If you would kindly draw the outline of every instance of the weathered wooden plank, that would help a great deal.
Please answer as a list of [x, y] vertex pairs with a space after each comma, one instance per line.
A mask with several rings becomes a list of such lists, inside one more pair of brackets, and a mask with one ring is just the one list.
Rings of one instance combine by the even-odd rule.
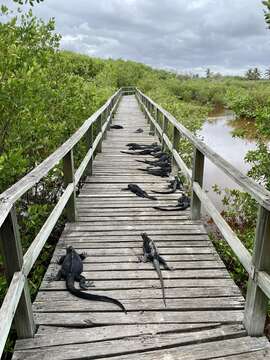
[[210, 323], [216, 322], [227, 323], [242, 323], [243, 319], [243, 310], [204, 310], [202, 311], [182, 311], [184, 312], [166, 311], [162, 312], [158, 311], [136, 312], [129, 312], [125, 314], [122, 312], [116, 312], [92, 313], [89, 315], [86, 313], [73, 312], [53, 313], [34, 313], [35, 320], [38, 325], [77, 326], [83, 326], [91, 324], [108, 325], [130, 324], [169, 323]]
[[159, 211], [159, 212], [151, 207], [141, 207], [141, 203], [140, 206], [136, 205], [133, 207], [118, 209], [120, 208], [101, 208], [103, 209], [89, 207], [89, 208], [78, 209], [78, 214], [82, 216], [88, 216], [86, 217], [93, 216], [93, 214], [98, 217], [115, 215], [116, 216], [138, 216], [136, 215], [143, 216], [159, 216], [160, 218], [168, 216], [168, 220], [171, 216], [179, 216], [179, 218], [187, 216], [190, 218], [190, 213], [186, 211], [172, 212], [168, 213]]
[[[155, 334], [160, 334], [168, 332], [176, 332], [180, 330], [185, 331], [197, 331], [216, 327], [220, 325], [219, 323], [211, 325], [201, 323], [203, 324], [171, 324], [131, 325], [127, 325], [124, 327], [120, 325], [95, 327], [82, 329], [74, 329], [46, 326], [40, 326], [37, 334], [34, 339], [20, 340], [16, 342], [15, 351], [19, 350], [36, 349], [49, 346], [51, 347], [61, 345], [87, 343], [101, 341], [114, 340], [134, 336], [147, 336]], [[62, 336], [58, 336], [64, 332], [64, 342]]]
[[[265, 352], [266, 358], [269, 354], [269, 344], [265, 338], [259, 338], [241, 337], [243, 338], [229, 339], [216, 339], [219, 341], [212, 341], [200, 344], [190, 344], [186, 346], [177, 347], [173, 349], [153, 351], [140, 354], [140, 360], [162, 360], [166, 359], [175, 360], [202, 360], [217, 359], [224, 356], [226, 360], [229, 355], [233, 357], [243, 353], [251, 356], [250, 359], [255, 360], [257, 352], [261, 350]], [[138, 355], [136, 354], [127, 354], [129, 355], [118, 356], [116, 360], [135, 360]], [[111, 356], [106, 359], [113, 359]]]
[[[230, 286], [228, 285], [224, 287], [210, 287], [178, 288], [166, 288], [166, 298], [176, 299], [205, 298], [220, 298], [237, 297], [240, 299], [241, 295], [239, 289], [235, 286]], [[89, 289], [89, 292], [100, 294], [101, 292], [108, 296], [114, 297], [118, 299], [158, 299], [162, 298], [162, 293], [161, 295], [160, 289], [155, 288], [139, 289], [133, 289], [135, 288], [128, 289], [108, 290], [100, 289], [98, 282], [94, 288]], [[53, 291], [49, 291], [40, 290], [36, 298], [36, 301], [44, 301], [48, 300], [53, 301], [73, 301], [79, 299], [74, 299], [74, 297], [71, 293], [66, 290], [66, 286], [61, 290]]]
[[[70, 239], [64, 235], [61, 236], [59, 244], [72, 241], [75, 243], [82, 243], [104, 242], [114, 243], [117, 242], [121, 243], [122, 242], [136, 242], [142, 244], [142, 240], [141, 236], [131, 234], [127, 235], [109, 236], [100, 236], [96, 233], [94, 238], [81, 237], [79, 232], [78, 237]], [[198, 242], [203, 244], [204, 242], [208, 243], [211, 248], [212, 244], [209, 240], [208, 236], [205, 234], [199, 234], [171, 235], [159, 235], [154, 234], [150, 237], [158, 244], [161, 242], [165, 242], [169, 245], [171, 241], [177, 242], [181, 247], [186, 241], [189, 245], [187, 246], [193, 246], [193, 244]]]
[[184, 333], [151, 334], [127, 338], [108, 341], [104, 341], [90, 344], [88, 342], [77, 345], [64, 345], [59, 348], [55, 347], [40, 349], [38, 353], [34, 350], [26, 350], [16, 352], [14, 359], [25, 359], [53, 359], [59, 360], [66, 359], [76, 359], [80, 356], [81, 359], [98, 358], [102, 358], [106, 356], [115, 356], [125, 354], [130, 354], [138, 352], [154, 350], [170, 347], [181, 346], [188, 344], [191, 342], [195, 343], [209, 339], [210, 341], [219, 340], [228, 336], [243, 336], [246, 332], [239, 327], [229, 325], [216, 328]]
[[[161, 295], [159, 299], [124, 299], [118, 298], [123, 304], [128, 311], [182, 311], [189, 310], [187, 311], [197, 310], [195, 311], [204, 310], [225, 310], [244, 309], [244, 301], [242, 297], [210, 298], [176, 299], [166, 298], [166, 309]], [[119, 312], [119, 308], [115, 304], [107, 303], [86, 301], [81, 299], [75, 299], [72, 301], [65, 301], [67, 300], [59, 301], [51, 300], [48, 293], [48, 298], [43, 301], [39, 300], [34, 303], [33, 310], [36, 312], [51, 312], [55, 313], [66, 312], [86, 312], [90, 313], [97, 312], [115, 311]]]
[[[93, 264], [96, 263], [127, 263], [138, 262], [138, 255], [128, 255], [130, 256], [122, 255], [116, 256], [104, 255], [101, 256], [97, 255], [93, 255], [91, 251], [91, 256], [89, 256], [84, 260], [84, 264], [89, 263]], [[166, 261], [173, 263], [187, 261], [193, 262], [200, 261], [216, 261], [218, 258], [217, 254], [213, 253], [208, 254], [188, 254], [166, 255]], [[57, 252], [53, 257], [51, 261], [52, 263], [56, 263], [58, 261], [58, 257]]]
[[[193, 269], [191, 270], [198, 269], [218, 269], [220, 268], [225, 269], [225, 264], [221, 261], [204, 261], [182, 262], [171, 262], [166, 260], [167, 264], [172, 267], [173, 271], [178, 270]], [[145, 263], [136, 261], [138, 262], [114, 263], [106, 263], [106, 270], [114, 271], [141, 270], [153, 270], [153, 263]], [[104, 271], [104, 264], [102, 263], [97, 264], [92, 263], [91, 258], [88, 263], [84, 263], [84, 272], [93, 271]]]
[[[109, 236], [130, 235], [134, 234], [132, 235], [140, 236], [142, 230], [130, 230], [126, 231], [122, 230], [121, 231], [115, 230], [109, 231], [99, 231], [95, 232], [87, 231], [74, 231], [68, 230], [70, 231], [64, 231], [63, 233], [65, 237], [77, 237], [79, 236], [84, 237], [88, 237], [89, 239], [94, 238], [97, 236]], [[164, 235], [168, 234], [173, 235], [182, 235], [186, 234], [191, 235], [206, 234], [206, 233], [205, 229], [196, 229], [192, 230], [188, 229], [180, 229], [172, 230], [160, 229], [148, 230], [147, 228], [147, 233], [150, 237], [153, 235]]]
[[[92, 249], [91, 254], [91, 255], [96, 256], [101, 256], [105, 255], [112, 256], [126, 255], [127, 256], [131, 255], [135, 255], [139, 256], [142, 255], [142, 249], [132, 248], [131, 249], [127, 248], [121, 248], [117, 249]], [[196, 248], [190, 247], [180, 248], [174, 247], [176, 248], [170, 247], [172, 248], [161, 248], [160, 250], [160, 254], [162, 255], [171, 254], [169, 255], [180, 254], [210, 254], [214, 252], [214, 248]], [[60, 256], [65, 254], [65, 249], [63, 248], [57, 248], [55, 252], [55, 256]], [[82, 249], [82, 253], [85, 250], [87, 249]]]
[[[193, 227], [198, 224], [192, 222], [188, 219], [174, 220], [170, 220], [165, 218], [162, 220], [163, 219], [157, 220], [159, 219], [153, 220], [139, 220], [133, 219], [121, 221], [120, 219], [119, 224], [120, 227], [127, 226], [132, 226], [136, 227], [137, 225], [142, 226], [148, 227], [154, 225], [159, 228], [165, 226], [163, 227], [174, 225], [174, 228], [178, 228], [178, 227], [182, 228], [182, 225], [193, 225]], [[87, 218], [86, 221], [78, 221], [76, 222], [77, 226], [84, 229], [84, 228], [88, 228], [92, 227], [94, 229], [99, 227], [112, 228], [113, 224], [118, 223], [118, 219], [109, 220], [104, 222], [103, 219], [99, 219], [95, 221], [89, 222], [88, 222]]]
[[116, 224], [104, 224], [96, 225], [84, 223], [67, 223], [65, 227], [65, 231], [89, 231], [93, 232], [98, 231], [111, 231], [116, 230], [120, 231], [131, 230], [144, 231], [161, 229], [164, 230], [177, 230], [181, 229], [186, 230], [197, 230], [204, 231], [204, 227], [200, 225], [193, 223], [189, 221], [181, 221], [181, 224], [171, 224], [173, 225], [161, 224], [159, 227], [155, 224], [151, 225], [146, 222], [144, 225], [134, 223], [134, 225]]
[[[73, 245], [72, 246], [77, 249], [84, 248], [84, 249], [101, 248], [142, 248], [142, 243], [139, 239], [133, 242], [123, 241], [117, 241], [116, 238], [114, 242], [108, 241], [104, 242], [100, 241], [95, 241], [95, 240], [87, 242], [86, 238], [84, 242], [77, 242], [73, 240], [75, 239], [70, 240], [66, 239], [67, 240], [63, 242], [63, 246]], [[167, 247], [211, 247], [212, 245], [210, 241], [185, 241], [156, 241], [158, 248]]]
[[[148, 270], [143, 270], [121, 271], [106, 271], [108, 270], [100, 271], [84, 271], [83, 275], [84, 274], [87, 279], [96, 280], [113, 280], [120, 279], [118, 280], [127, 279], [131, 280], [136, 279], [155, 279], [159, 277], [154, 269], [150, 269]], [[200, 269], [200, 271], [196, 270], [186, 270], [176, 270], [170, 271], [166, 270], [162, 270], [162, 274], [164, 279], [170, 279], [193, 278], [225, 278], [229, 276], [226, 270], [222, 269]], [[47, 278], [54, 275], [50, 273], [50, 269], [48, 269], [47, 273], [44, 278]]]
[[[208, 288], [227, 287], [231, 287], [235, 286], [232, 279], [229, 277], [223, 277], [221, 278], [192, 278], [170, 279], [164, 279], [164, 286], [167, 288], [179, 288], [177, 289], [203, 287]], [[139, 280], [133, 279], [132, 281], [123, 279], [111, 280], [99, 280], [95, 282], [95, 290], [110, 290], [139, 289], [150, 289], [148, 288], [160, 289], [160, 283], [159, 279], [153, 279], [149, 279]], [[40, 290], [61, 290], [66, 289], [66, 285], [64, 281], [53, 281], [50, 276], [44, 278], [41, 285]], [[56, 274], [53, 274], [55, 278]]]
[[156, 176], [149, 175], [141, 176], [143, 175], [131, 176], [125, 176], [123, 175], [122, 177], [112, 176], [107, 177], [105, 176], [96, 176], [88, 177], [86, 180], [87, 183], [103, 183], [101, 184], [108, 183], [117, 183], [121, 184], [134, 183], [154, 183], [163, 182]]

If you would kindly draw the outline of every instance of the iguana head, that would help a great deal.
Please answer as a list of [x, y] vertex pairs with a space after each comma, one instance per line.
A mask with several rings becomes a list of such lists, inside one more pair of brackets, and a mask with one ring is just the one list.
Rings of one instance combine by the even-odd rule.
[[72, 253], [74, 250], [75, 249], [71, 246], [68, 246], [66, 249], [67, 253]]
[[146, 232], [142, 232], [144, 233], [141, 233], [141, 236], [145, 243], [147, 241], [148, 243], [150, 239], [149, 238]]

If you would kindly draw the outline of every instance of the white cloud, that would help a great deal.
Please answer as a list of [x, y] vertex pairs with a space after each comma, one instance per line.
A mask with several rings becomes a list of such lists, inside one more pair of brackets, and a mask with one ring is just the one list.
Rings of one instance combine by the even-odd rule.
[[263, 14], [263, 7], [260, 1], [246, 0], [110, 0], [90, 1], [86, 0], [46, 0], [33, 9], [38, 16], [45, 18], [55, 17], [58, 31], [63, 35], [61, 47], [95, 56], [130, 59], [143, 62], [156, 67], [171, 68], [181, 72], [203, 72], [208, 66], [214, 71], [225, 73], [242, 73], [249, 67], [256, 66], [265, 67], [270, 65], [270, 31], [266, 29]]

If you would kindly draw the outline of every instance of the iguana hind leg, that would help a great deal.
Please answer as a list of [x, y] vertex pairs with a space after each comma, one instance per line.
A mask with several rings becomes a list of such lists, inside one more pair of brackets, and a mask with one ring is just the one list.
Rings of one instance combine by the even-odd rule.
[[159, 254], [158, 259], [159, 263], [163, 265], [164, 269], [168, 270], [172, 270], [172, 269], [160, 255]]
[[60, 281], [63, 277], [62, 269], [60, 269], [57, 274], [54, 278], [53, 280], [56, 281]]
[[94, 282], [92, 281], [86, 281], [85, 277], [81, 275], [76, 278], [76, 281], [79, 281], [79, 285], [81, 289], [86, 290], [90, 287], [95, 287]]

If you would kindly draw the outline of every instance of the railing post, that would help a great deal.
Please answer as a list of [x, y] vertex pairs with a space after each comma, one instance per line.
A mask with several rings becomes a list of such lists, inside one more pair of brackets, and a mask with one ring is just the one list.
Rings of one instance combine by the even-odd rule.
[[[9, 214], [5, 220], [0, 230], [0, 235], [1, 251], [3, 255], [4, 264], [6, 275], [8, 282], [11, 282], [14, 272], [21, 271], [23, 264], [23, 254], [15, 209], [14, 205]], [[20, 338], [26, 338], [33, 337], [35, 332], [35, 326], [32, 309], [30, 294], [27, 280], [26, 278], [23, 292], [22, 292], [14, 318], [17, 335]]]
[[74, 187], [74, 190], [67, 203], [66, 208], [66, 212], [67, 218], [69, 222], [75, 222], [76, 220], [76, 192], [74, 178], [74, 164], [73, 153], [73, 149], [72, 149], [64, 156], [63, 161], [64, 181], [65, 186], [70, 185], [68, 184], [73, 183]]
[[[204, 156], [196, 147], [194, 150], [193, 164], [192, 179], [192, 185], [194, 181], [195, 182], [196, 182], [202, 187], [203, 183], [204, 163]], [[191, 211], [191, 216], [192, 220], [199, 220], [201, 217], [201, 202], [200, 200], [193, 189], [192, 190]]]
[[[175, 149], [178, 153], [179, 148], [180, 134], [177, 128], [175, 126], [173, 129], [173, 149]], [[173, 167], [173, 173], [176, 174], [177, 174], [178, 170], [178, 167], [176, 162], [175, 161], [174, 156], [173, 159], [172, 163]], [[163, 148], [165, 145], [163, 142]], [[163, 141], [164, 142], [164, 138]]]
[[[101, 132], [102, 128], [102, 114], [100, 114], [97, 120], [97, 135]], [[97, 153], [103, 152], [102, 151], [102, 138], [101, 138], [98, 144], [96, 149]]]
[[[87, 151], [91, 149], [93, 144], [93, 123], [89, 128], [87, 132], [85, 138], [86, 136]], [[91, 176], [93, 172], [93, 153], [91, 158], [92, 159], [90, 159], [85, 171], [85, 175], [87, 176]]]
[[259, 207], [255, 240], [252, 257], [253, 267], [253, 274], [249, 277], [244, 319], [244, 324], [249, 336], [259, 336], [263, 335], [267, 312], [268, 298], [259, 287], [257, 283], [257, 277], [258, 271], [263, 271], [270, 272], [270, 212], [261, 206]]
[[[104, 125], [107, 120], [109, 112], [109, 106], [108, 106], [105, 111], [103, 117], [103, 121], [102, 126]], [[103, 136], [104, 141], [107, 137], [107, 130], [106, 128], [103, 135]]]
[[112, 120], [113, 114], [111, 112], [114, 105], [114, 100], [113, 98], [109, 105], [109, 111], [110, 117], [107, 128], [106, 127], [106, 131], [110, 131], [110, 128]]
[[[163, 136], [165, 133], [167, 136], [168, 124], [168, 120], [166, 116], [162, 113], [162, 140], [161, 145], [162, 143], [162, 151], [166, 150], [165, 149], [165, 142]], [[177, 142], [176, 146], [177, 146], [176, 150], [178, 151], [178, 148], [180, 139], [180, 135], [178, 130], [174, 127], [174, 130], [177, 130], [177, 134], [174, 133], [173, 135], [175, 139]], [[175, 145], [174, 143], [174, 147], [175, 149]], [[178, 135], [178, 140], [177, 138]]]

